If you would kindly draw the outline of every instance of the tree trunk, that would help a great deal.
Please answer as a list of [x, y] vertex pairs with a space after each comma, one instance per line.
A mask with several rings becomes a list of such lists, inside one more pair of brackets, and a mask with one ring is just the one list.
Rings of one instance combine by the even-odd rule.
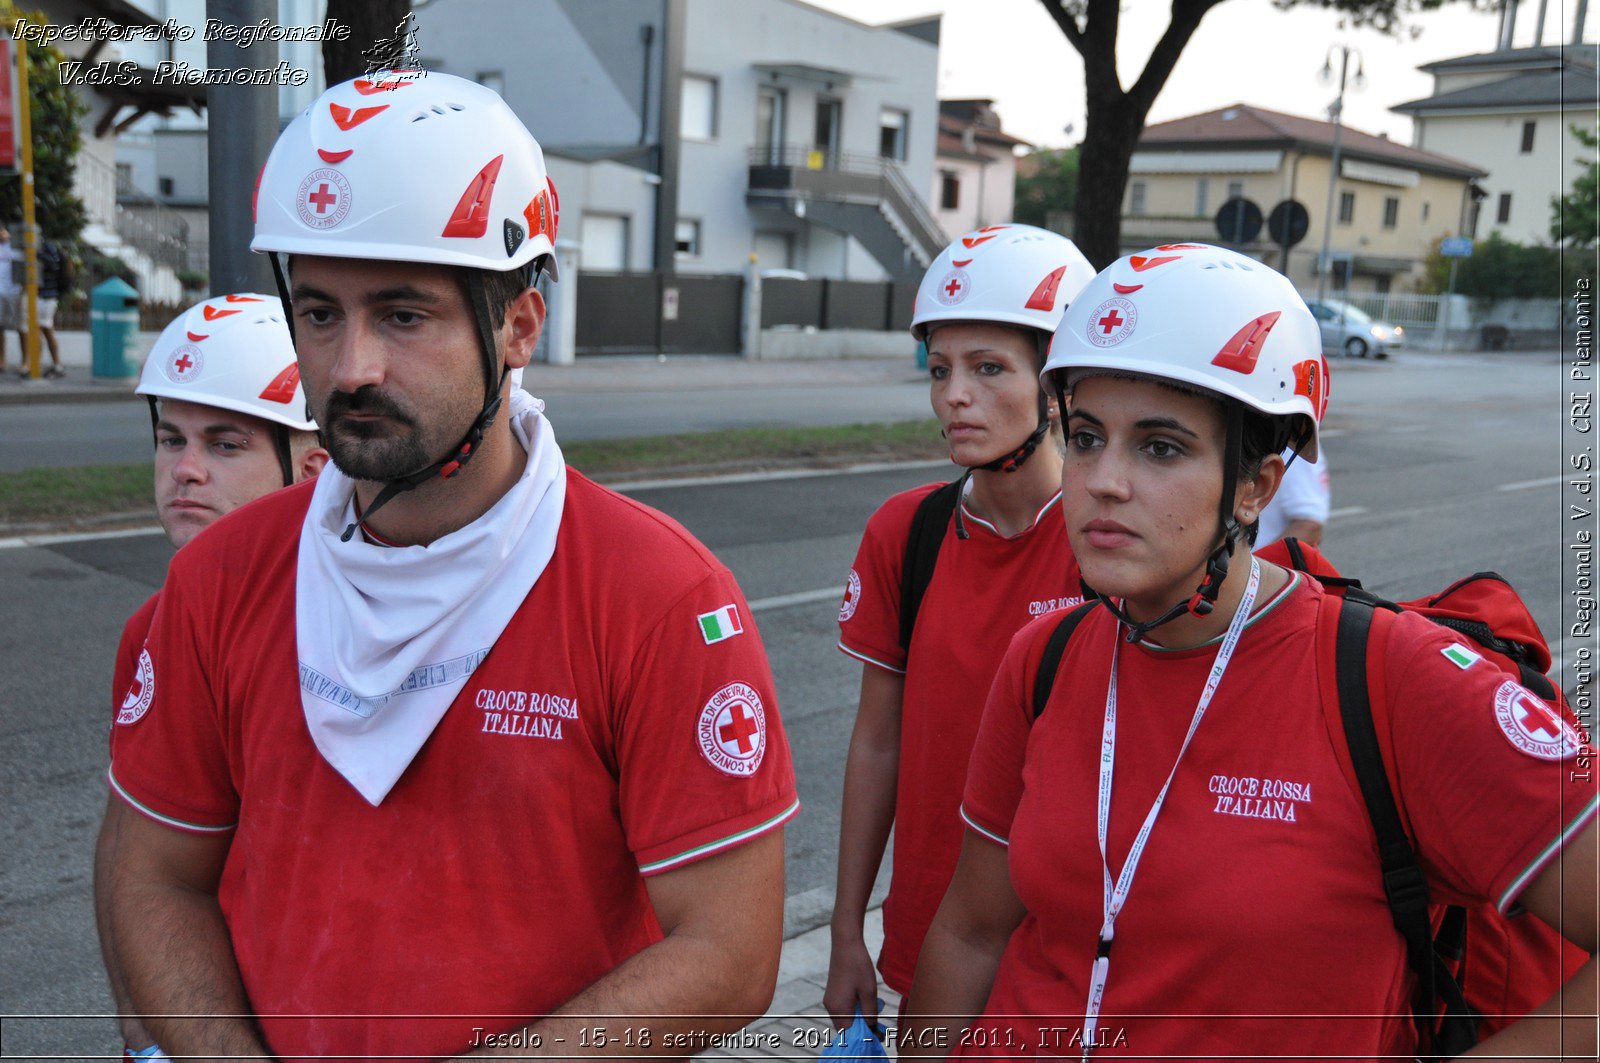
[[1121, 255], [1120, 237], [1122, 200], [1132, 154], [1142, 125], [1143, 113], [1138, 113], [1119, 90], [1113, 90], [1117, 98], [1106, 98], [1111, 94], [1090, 92], [1085, 134], [1080, 150], [1074, 236], [1075, 243], [1097, 270], [1104, 268]]
[[369, 72], [374, 67], [366, 53], [379, 42], [392, 42], [402, 46], [408, 30], [401, 24], [411, 10], [410, 0], [328, 0], [326, 17], [350, 28], [351, 32], [346, 40], [326, 40], [321, 44], [326, 84], [332, 86]]

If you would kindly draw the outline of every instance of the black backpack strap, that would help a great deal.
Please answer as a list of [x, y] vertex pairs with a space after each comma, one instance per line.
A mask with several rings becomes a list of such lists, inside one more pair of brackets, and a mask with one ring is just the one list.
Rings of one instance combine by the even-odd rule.
[[959, 499], [958, 494], [962, 480], [958, 479], [932, 491], [919, 504], [912, 520], [906, 544], [902, 572], [900, 603], [900, 644], [909, 652], [913, 630], [922, 599], [931, 579], [942, 543]]
[[1099, 604], [1098, 600], [1092, 600], [1076, 607], [1061, 618], [1049, 637], [1035, 675], [1033, 691], [1033, 719], [1037, 720], [1046, 707], [1066, 647], [1073, 633], [1087, 615]]
[[[1411, 842], [1407, 837], [1384, 763], [1371, 708], [1368, 682], [1367, 653], [1374, 606], [1363, 595], [1347, 596], [1340, 609], [1336, 637], [1336, 680], [1346, 745], [1378, 843], [1385, 892], [1394, 925], [1404, 941], [1409, 962], [1419, 981], [1419, 995], [1414, 1014], [1424, 1058], [1450, 1058], [1468, 1049], [1476, 1040], [1475, 1023], [1460, 989], [1436, 949], [1429, 911], [1430, 893]], [[1460, 950], [1465, 927], [1460, 927], [1449, 947]], [[1438, 1002], [1445, 1003], [1444, 1022], [1439, 1021]]]

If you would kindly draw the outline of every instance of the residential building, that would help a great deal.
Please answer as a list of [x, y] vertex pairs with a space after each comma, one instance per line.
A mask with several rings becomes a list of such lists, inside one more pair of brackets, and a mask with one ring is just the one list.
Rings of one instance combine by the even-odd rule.
[[1486, 195], [1479, 206], [1475, 227], [1470, 218], [1462, 234], [1497, 232], [1508, 240], [1523, 243], [1550, 243], [1551, 198], [1565, 192], [1595, 153], [1582, 145], [1571, 131], [1572, 125], [1594, 131], [1600, 99], [1597, 76], [1597, 46], [1593, 43], [1511, 49], [1447, 59], [1420, 67], [1435, 78], [1433, 95], [1391, 108], [1414, 120], [1413, 146], [1470, 161], [1487, 173], [1481, 183]]
[[[937, 125], [938, 18], [884, 26], [870, 26], [791, 0], [419, 0], [415, 5], [424, 66], [494, 86], [542, 142], [561, 198], [563, 233], [580, 240], [585, 270], [738, 273], [755, 254], [762, 268], [787, 268], [827, 278], [870, 280], [921, 273], [945, 239], [923, 196], [932, 181]], [[506, 33], [486, 34], [485, 25], [504, 25]]]
[[[1232, 243], [1218, 232], [1214, 219], [1225, 200], [1240, 196], [1254, 203], [1265, 218], [1283, 201], [1299, 203], [1309, 221], [1303, 239], [1286, 250], [1274, 245], [1264, 225], [1256, 237], [1240, 242], [1240, 249], [1279, 268], [1301, 287], [1316, 288], [1321, 239], [1328, 208], [1334, 127], [1331, 123], [1241, 104], [1146, 127], [1133, 156], [1123, 206], [1122, 242], [1126, 251], [1180, 239]], [[1452, 157], [1396, 143], [1346, 126], [1341, 130], [1341, 157], [1333, 197], [1329, 245], [1330, 277], [1336, 287], [1356, 292], [1410, 291], [1421, 278], [1423, 261], [1436, 239], [1460, 232], [1472, 200], [1471, 185], [1484, 171]]]
[[990, 224], [1012, 220], [1016, 174], [1015, 148], [1031, 146], [1026, 142], [1004, 132], [992, 99], [954, 99], [940, 101], [936, 167], [931, 197], [935, 217], [945, 231], [955, 236]]

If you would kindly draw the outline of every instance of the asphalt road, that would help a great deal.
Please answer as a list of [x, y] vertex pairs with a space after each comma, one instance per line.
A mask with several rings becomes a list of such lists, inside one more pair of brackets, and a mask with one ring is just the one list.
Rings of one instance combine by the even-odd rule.
[[[1562, 563], [1563, 377], [1554, 356], [1418, 356], [1394, 364], [1336, 368], [1328, 444], [1336, 509], [1325, 548], [1345, 571], [1363, 576], [1379, 593], [1410, 598], [1480, 569], [1498, 569], [1521, 590], [1561, 656]], [[0, 754], [0, 798], [8, 809], [0, 830], [0, 1013], [82, 1015], [108, 1011], [90, 909], [90, 848], [105, 796], [103, 777], [112, 657], [121, 623], [162, 580], [169, 551], [157, 535], [134, 536], [0, 547]], [[860, 666], [835, 650], [837, 596], [867, 516], [889, 493], [945, 474], [925, 468], [650, 487], [633, 493], [684, 523], [732, 568], [749, 598], [773, 662], [785, 725], [790, 733], [805, 810], [788, 832], [790, 932], [823, 922], [829, 905], [843, 758], [853, 717]], [[108, 1019], [54, 1019], [7, 1023], [5, 1053], [109, 1052], [114, 1046]]]

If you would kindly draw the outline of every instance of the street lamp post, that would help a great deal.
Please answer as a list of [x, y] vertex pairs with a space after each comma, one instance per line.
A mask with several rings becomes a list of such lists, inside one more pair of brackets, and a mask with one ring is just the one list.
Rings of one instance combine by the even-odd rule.
[[1318, 302], [1322, 302], [1325, 297], [1329, 264], [1329, 249], [1336, 188], [1338, 180], [1342, 141], [1342, 113], [1343, 99], [1347, 84], [1349, 59], [1354, 54], [1359, 62], [1353, 85], [1359, 90], [1365, 83], [1362, 58], [1359, 50], [1343, 45], [1336, 45], [1329, 48], [1321, 74], [1324, 81], [1332, 81], [1332, 56], [1336, 49], [1341, 55], [1338, 96], [1329, 111], [1334, 129], [1323, 233], [1318, 262]]

